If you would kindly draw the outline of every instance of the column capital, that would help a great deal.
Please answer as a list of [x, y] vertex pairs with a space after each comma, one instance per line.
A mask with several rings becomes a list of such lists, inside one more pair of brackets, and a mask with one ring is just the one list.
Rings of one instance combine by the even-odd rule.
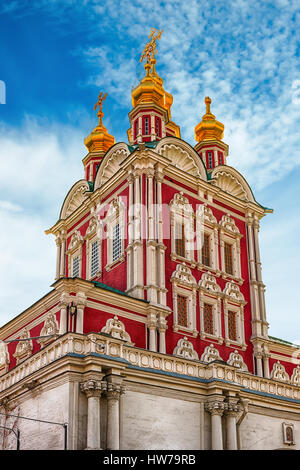
[[91, 397], [100, 397], [103, 391], [105, 391], [106, 387], [106, 382], [99, 380], [100, 381], [94, 380], [87, 380], [87, 381], [80, 383], [80, 388], [83, 393], [85, 393], [88, 398]]
[[107, 399], [119, 400], [120, 396], [125, 393], [125, 386], [124, 386], [120, 384], [115, 384], [110, 382], [106, 382], [105, 392]]
[[223, 401], [217, 400], [213, 401], [207, 402], [205, 404], [205, 410], [211, 414], [211, 415], [215, 415], [222, 416], [226, 408], [226, 404]]
[[226, 416], [235, 417], [236, 417], [241, 410], [241, 408], [239, 404], [235, 401], [236, 402], [229, 402], [225, 403], [225, 407], [224, 411]]

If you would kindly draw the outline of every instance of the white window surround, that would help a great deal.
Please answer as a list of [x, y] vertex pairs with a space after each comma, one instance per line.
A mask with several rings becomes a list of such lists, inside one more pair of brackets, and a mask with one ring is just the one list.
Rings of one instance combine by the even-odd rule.
[[[102, 227], [101, 222], [95, 215], [91, 219], [84, 238], [86, 239], [86, 261], [87, 259], [86, 268], [86, 279], [91, 280], [95, 278], [100, 277], [102, 273], [101, 270], [101, 249]], [[98, 248], [98, 268], [96, 272], [92, 274], [92, 265], [93, 245], [96, 241]]]
[[[225, 344], [228, 346], [236, 346], [241, 347], [244, 351], [246, 348], [244, 326], [244, 307], [246, 304], [244, 297], [240, 291], [239, 287], [235, 282], [228, 281], [223, 291], [224, 299], [223, 305], [224, 309], [225, 340]], [[236, 314], [236, 323], [237, 339], [236, 341], [229, 338], [228, 313], [230, 310]]]
[[[106, 270], [109, 271], [116, 265], [124, 261], [125, 259], [125, 211], [124, 204], [119, 196], [111, 202], [107, 215], [105, 222], [107, 227], [107, 261]], [[120, 234], [121, 246], [120, 255], [117, 259], [113, 260], [113, 245], [114, 227], [119, 224], [120, 230]]]
[[[240, 247], [240, 240], [242, 236], [239, 231], [235, 224], [234, 220], [233, 220], [228, 213], [227, 215], [223, 215], [219, 225], [220, 227], [221, 268], [223, 278], [230, 278], [236, 280], [240, 283], [242, 283], [241, 274]], [[225, 242], [232, 246], [232, 254], [233, 274], [226, 273], [225, 264], [225, 248], [224, 250]]]
[[83, 238], [78, 230], [75, 230], [75, 231], [68, 246], [67, 254], [68, 258], [68, 277], [73, 277], [73, 266], [75, 258], [78, 257], [79, 267], [78, 274], [79, 275], [75, 277], [81, 277], [82, 273], [82, 246], [84, 241]]
[[[170, 212], [171, 234], [171, 259], [174, 261], [186, 262], [192, 265], [190, 266], [195, 268], [196, 264], [194, 257], [194, 212], [192, 207], [187, 198], [183, 195], [183, 191], [175, 194], [173, 199], [169, 202]], [[185, 257], [180, 256], [176, 252], [176, 224], [184, 224], [185, 246]]]
[[[196, 328], [196, 297], [197, 284], [195, 279], [192, 275], [189, 267], [184, 264], [178, 264], [176, 268], [171, 277], [171, 281], [173, 289], [173, 331], [184, 334], [189, 334], [195, 337], [199, 334]], [[178, 324], [178, 310], [177, 299], [178, 295], [186, 297], [187, 301], [187, 321], [188, 327], [185, 327]]]
[[[197, 251], [197, 268], [200, 270], [205, 269], [214, 272], [218, 275], [220, 274], [219, 268], [218, 251], [218, 225], [216, 217], [213, 215], [212, 210], [205, 204], [201, 204], [203, 205], [198, 206], [196, 212], [196, 229]], [[210, 266], [203, 264], [202, 259], [202, 248], [204, 237], [204, 235], [208, 235], [210, 244]]]
[[[221, 310], [221, 300], [222, 294], [220, 286], [218, 285], [214, 276], [209, 273], [203, 273], [202, 277], [198, 284], [199, 286], [199, 294], [200, 316], [200, 335], [201, 339], [212, 339], [216, 341], [221, 345], [224, 341], [222, 337]], [[213, 324], [214, 334], [211, 334], [204, 331], [204, 304], [212, 305], [213, 320]]]

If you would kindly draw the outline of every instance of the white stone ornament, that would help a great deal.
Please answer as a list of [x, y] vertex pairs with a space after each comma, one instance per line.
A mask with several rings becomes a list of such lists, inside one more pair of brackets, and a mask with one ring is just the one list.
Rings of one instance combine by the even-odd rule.
[[239, 233], [239, 231], [235, 223], [234, 219], [231, 218], [229, 214], [225, 214], [227, 215], [223, 215], [220, 222], [220, 226], [224, 229], [229, 232], [235, 233]]
[[37, 341], [43, 346], [51, 341], [55, 339], [56, 335], [58, 335], [59, 329], [58, 323], [56, 319], [56, 317], [54, 313], [50, 313], [46, 318], [44, 324], [44, 325], [40, 333], [40, 336], [53, 336], [49, 338], [41, 338]]
[[293, 373], [291, 377], [291, 381], [293, 384], [300, 385], [300, 365], [298, 365], [298, 366], [294, 368]]
[[236, 367], [242, 371], [248, 371], [248, 368], [244, 361], [242, 356], [239, 354], [237, 350], [233, 351], [235, 352], [231, 352], [229, 358], [227, 362], [229, 366], [230, 365]]
[[176, 269], [171, 276], [171, 282], [173, 281], [177, 281], [177, 283], [182, 284], [193, 286], [197, 286], [196, 280], [192, 274], [190, 268], [184, 263], [176, 265]]
[[273, 368], [271, 374], [271, 379], [282, 381], [289, 381], [289, 376], [286, 371], [284, 366], [279, 362], [281, 361], [277, 361], [277, 363], [274, 363]]
[[240, 289], [238, 285], [235, 283], [230, 281], [228, 282], [227, 282], [225, 287], [223, 291], [223, 293], [227, 296], [231, 298], [231, 300], [241, 303], [241, 302], [244, 303], [244, 299], [245, 300], [243, 295], [240, 291]]
[[9, 360], [9, 355], [8, 351], [7, 344], [2, 341], [0, 341], [0, 370], [5, 369], [5, 373], [6, 372], [10, 361]]
[[216, 278], [212, 275], [208, 273], [203, 273], [203, 274], [200, 281], [199, 282], [199, 287], [204, 290], [211, 293], [216, 294], [221, 293], [221, 289], [219, 285], [217, 283]]
[[201, 357], [201, 361], [209, 363], [216, 360], [221, 360], [222, 362], [222, 359], [219, 352], [214, 346], [215, 345], [211, 344], [210, 345], [206, 347]]
[[186, 359], [197, 360], [199, 359], [197, 352], [194, 349], [193, 344], [189, 341], [188, 340], [186, 336], [184, 336], [184, 338], [179, 339], [177, 344], [173, 352], [173, 356], [174, 355], [186, 358]]
[[27, 358], [32, 354], [33, 344], [31, 339], [28, 338], [30, 338], [30, 334], [26, 327], [25, 327], [21, 334], [19, 339], [22, 340], [18, 342], [15, 353], [12, 355], [16, 358], [17, 364], [23, 360]]
[[123, 340], [127, 342], [131, 343], [131, 339], [129, 334], [126, 332], [124, 323], [119, 320], [117, 316], [113, 316], [115, 317], [107, 320], [106, 325], [102, 328], [101, 333], [109, 334], [110, 335], [115, 338]]

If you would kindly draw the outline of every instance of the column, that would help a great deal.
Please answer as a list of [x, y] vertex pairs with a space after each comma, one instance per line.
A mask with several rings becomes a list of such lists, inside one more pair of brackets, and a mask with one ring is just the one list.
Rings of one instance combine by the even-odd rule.
[[158, 323], [159, 339], [159, 352], [165, 354], [166, 352], [166, 335], [167, 323], [166, 319], [161, 316], [163, 315], [160, 315]]
[[59, 279], [60, 275], [60, 259], [61, 253], [60, 255], [61, 247], [61, 241], [59, 235], [55, 240], [57, 248], [56, 265], [56, 274], [55, 278], [56, 280]]
[[264, 373], [264, 377], [268, 379], [270, 378], [270, 374], [269, 359], [270, 355], [266, 353], [264, 353], [263, 359]]
[[88, 401], [87, 428], [87, 445], [86, 450], [101, 450], [100, 420], [100, 400], [101, 394], [107, 383], [99, 381], [93, 380], [89, 380], [80, 384], [81, 391], [87, 395]]
[[107, 450], [119, 450], [120, 445], [120, 441], [119, 416], [119, 404], [120, 394], [124, 392], [124, 388], [120, 384], [116, 384], [108, 382], [107, 385], [107, 390], [106, 394], [107, 398]]
[[256, 357], [256, 375], [260, 376], [258, 377], [263, 377], [262, 359], [262, 355], [258, 355], [258, 354], [254, 357]]
[[235, 403], [228, 402], [230, 403], [226, 403], [226, 409], [225, 413], [226, 419], [226, 449], [229, 450], [237, 450], [237, 436], [236, 419], [237, 415], [240, 410], [239, 406]]
[[219, 401], [214, 401], [206, 403], [205, 410], [211, 414], [211, 450], [223, 450], [222, 426], [222, 416], [225, 408], [225, 404], [221, 401], [217, 400]]
[[67, 311], [68, 299], [67, 299], [65, 294], [62, 294], [60, 302], [60, 320], [59, 331], [59, 335], [61, 335], [67, 332]]
[[61, 257], [60, 262], [60, 277], [65, 277], [65, 253], [66, 245], [65, 247], [66, 242], [65, 235], [63, 232], [61, 235], [61, 248], [60, 253]]

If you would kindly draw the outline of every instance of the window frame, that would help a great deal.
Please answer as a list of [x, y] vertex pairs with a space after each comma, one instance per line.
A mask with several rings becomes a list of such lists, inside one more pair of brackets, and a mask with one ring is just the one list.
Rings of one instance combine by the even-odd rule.
[[[236, 280], [239, 282], [243, 282], [241, 275], [241, 259], [240, 240], [243, 235], [239, 231], [237, 227], [233, 218], [228, 214], [222, 216], [220, 223], [220, 240], [221, 262], [221, 270], [223, 279], [228, 278]], [[231, 245], [232, 253], [232, 262], [233, 274], [226, 272], [225, 259], [225, 243]]]
[[[169, 202], [170, 213], [171, 235], [171, 252], [170, 256], [173, 261], [188, 262], [194, 268], [196, 264], [194, 257], [194, 212], [192, 206], [187, 198], [181, 192], [175, 194], [173, 199]], [[176, 251], [176, 228], [179, 224], [184, 225], [185, 256], [179, 255]]]
[[[240, 290], [239, 286], [234, 282], [228, 281], [223, 291], [223, 304], [224, 316], [225, 338], [225, 342], [226, 346], [232, 346], [242, 348], [244, 351], [247, 347], [245, 340], [244, 308], [246, 304], [244, 297]], [[234, 340], [229, 337], [229, 331], [228, 312], [235, 312], [236, 318], [236, 326], [237, 338], [238, 339]]]
[[[222, 344], [224, 340], [222, 336], [221, 302], [222, 294], [220, 286], [218, 284], [214, 275], [210, 273], [203, 273], [201, 279], [198, 284], [199, 292], [200, 320], [200, 335], [201, 339], [207, 339], [216, 341], [220, 344]], [[206, 332], [204, 328], [204, 305], [209, 303], [212, 307], [213, 323], [213, 334]]]
[[[176, 265], [176, 269], [173, 273], [170, 280], [172, 284], [173, 310], [173, 331], [183, 334], [189, 334], [195, 337], [198, 335], [196, 324], [196, 312], [197, 290], [197, 283], [190, 269], [185, 263]], [[183, 326], [178, 323], [178, 296], [186, 297], [187, 317], [187, 326]]]
[[[106, 236], [107, 244], [107, 263], [105, 268], [108, 272], [114, 267], [125, 261], [125, 220], [126, 214], [124, 204], [122, 201], [121, 197], [116, 197], [111, 203], [105, 220], [107, 228], [107, 238]], [[120, 225], [120, 234], [121, 246], [120, 255], [117, 259], [113, 259], [113, 232], [116, 225]]]
[[[69, 243], [67, 252], [66, 253], [68, 257], [68, 277], [70, 278], [79, 277], [77, 278], [82, 278], [82, 246], [84, 242], [84, 240], [81, 234], [78, 230], [75, 230], [73, 234]], [[73, 268], [74, 260], [78, 257], [79, 266], [78, 271], [78, 276], [73, 276]]]
[[[207, 206], [207, 204], [202, 204], [197, 207], [196, 214], [196, 229], [197, 251], [197, 268], [200, 270], [206, 270], [210, 271], [219, 275], [220, 273], [219, 269], [218, 240], [218, 225], [216, 217], [213, 214], [212, 209]], [[208, 235], [210, 240], [209, 239], [210, 247], [210, 266], [205, 265], [202, 260], [202, 253], [203, 239], [204, 235]]]

